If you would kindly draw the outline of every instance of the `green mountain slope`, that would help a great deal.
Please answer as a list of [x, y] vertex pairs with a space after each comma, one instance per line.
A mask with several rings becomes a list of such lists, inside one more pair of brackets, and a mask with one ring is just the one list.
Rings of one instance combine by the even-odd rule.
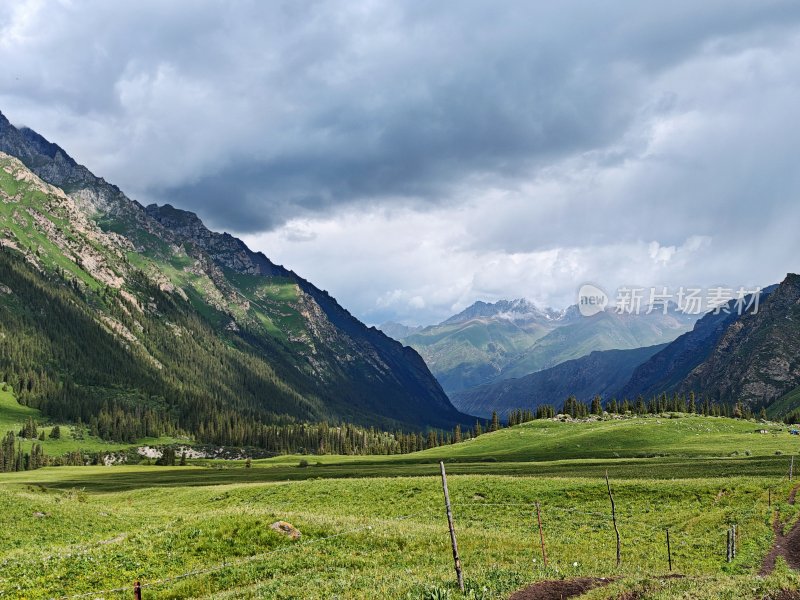
[[[651, 397], [662, 393], [675, 391], [688, 376], [711, 352], [728, 327], [738, 317], [732, 301], [727, 311], [709, 312], [699, 319], [691, 331], [684, 333], [651, 358], [636, 368], [631, 377], [615, 394], [620, 398], [634, 398], [638, 396]], [[761, 297], [762, 302], [776, 286], [770, 286], [764, 290]]]
[[465, 321], [443, 323], [413, 334], [402, 340], [420, 353], [447, 393], [455, 392], [490, 381], [499, 376], [505, 366], [516, 356], [528, 348], [554, 328], [556, 324], [534, 320], [481, 317], [475, 317]]
[[181, 428], [210, 441], [257, 444], [260, 424], [295, 420], [344, 419], [368, 425], [411, 427], [451, 425], [464, 419], [453, 407], [417, 353], [358, 321], [323, 290], [255, 252], [230, 235], [209, 232], [195, 215], [169, 207], [143, 207], [69, 158], [64, 151], [29, 130], [17, 130], [0, 114], [0, 151], [13, 152], [24, 162], [0, 153], [0, 240], [3, 244], [0, 304], [0, 374], [21, 384], [21, 401], [71, 419], [95, 416], [107, 405], [107, 412], [121, 411], [131, 423], [145, 412], [163, 428]]
[[800, 408], [800, 396], [797, 392], [800, 377], [800, 276], [789, 273], [781, 284], [767, 287], [762, 291], [758, 310], [739, 315], [732, 300], [725, 311], [705, 315], [690, 332], [681, 336], [635, 370], [630, 379], [619, 391], [617, 395], [631, 397], [638, 395], [651, 396], [662, 392], [697, 393], [713, 401], [730, 405], [740, 402], [754, 409], [765, 406], [769, 414], [781, 417]]

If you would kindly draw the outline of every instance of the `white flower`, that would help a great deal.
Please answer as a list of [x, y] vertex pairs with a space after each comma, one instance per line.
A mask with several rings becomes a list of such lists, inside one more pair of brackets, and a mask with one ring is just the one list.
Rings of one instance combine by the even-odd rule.
[[577, 567], [578, 566], [578, 562], [574, 562], [573, 565], [573, 567]]

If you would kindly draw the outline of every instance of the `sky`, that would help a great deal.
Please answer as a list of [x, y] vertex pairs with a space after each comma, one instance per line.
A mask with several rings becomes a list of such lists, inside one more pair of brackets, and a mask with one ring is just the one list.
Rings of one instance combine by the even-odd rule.
[[141, 203], [168, 203], [197, 213], [212, 229], [229, 232], [328, 291], [365, 323], [435, 324], [477, 300], [526, 297], [540, 305], [560, 308], [575, 302], [578, 288], [588, 281], [610, 291], [622, 286], [754, 286], [774, 283], [800, 268], [800, 117], [800, 4], [793, 0], [632, 2], [314, 1], [27, 1], [0, 3], [0, 109], [15, 125], [32, 127]]

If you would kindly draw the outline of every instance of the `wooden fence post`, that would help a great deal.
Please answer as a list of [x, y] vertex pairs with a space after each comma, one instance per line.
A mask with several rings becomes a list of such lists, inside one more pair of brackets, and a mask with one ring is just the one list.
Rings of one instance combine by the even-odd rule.
[[619, 568], [621, 561], [621, 552], [620, 537], [617, 525], [615, 511], [615, 505], [613, 497], [610, 486], [608, 475], [608, 471], [606, 471], [605, 476], [609, 496], [611, 504], [612, 516], [612, 520], [616, 537], [616, 564]]
[[726, 531], [726, 562], [730, 562], [731, 557], [730, 556], [730, 529], [729, 527]]
[[737, 528], [736, 524], [733, 524], [731, 533], [732, 545], [732, 559], [735, 559], [736, 555], [737, 545]]
[[137, 600], [142, 600], [141, 584], [138, 580], [134, 583], [134, 599]]
[[543, 563], [546, 568], [547, 565], [547, 557], [545, 549], [545, 544], [543, 536], [543, 531], [540, 513], [540, 506], [538, 500], [535, 504], [536, 508], [536, 512], [540, 537], [541, 548], [542, 554]]
[[671, 573], [672, 569], [671, 549], [670, 542], [670, 537], [669, 530], [667, 527], [666, 532], [666, 540], [668, 559], [669, 570]]
[[450, 534], [453, 556], [458, 584], [462, 594], [465, 590], [462, 571], [462, 567], [458, 551], [456, 535], [454, 527], [452, 512], [445, 470], [444, 462], [440, 460], [440, 465], [443, 489], [447, 516]]

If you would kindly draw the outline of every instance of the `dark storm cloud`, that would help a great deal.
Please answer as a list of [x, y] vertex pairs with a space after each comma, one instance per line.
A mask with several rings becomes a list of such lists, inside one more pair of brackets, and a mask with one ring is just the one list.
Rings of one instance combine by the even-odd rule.
[[0, 4], [0, 109], [15, 123], [31, 126], [141, 202], [167, 202], [196, 212], [212, 227], [246, 235], [249, 243], [331, 291], [355, 312], [371, 321], [392, 318], [424, 323], [439, 320], [477, 299], [526, 296], [563, 306], [584, 279], [606, 284], [773, 283], [798, 267], [799, 242], [790, 224], [800, 220], [800, 177], [794, 163], [800, 152], [800, 4], [794, 1], [552, 2], [210, 2], [20, 2]]
[[797, 25], [800, 7], [791, 2], [566, 3], [317, 3], [118, 3], [55, 4], [37, 12], [34, 4], [3, 8], [2, 64], [15, 66], [0, 75], [0, 91], [4, 104], [46, 107], [57, 112], [44, 126], [63, 131], [65, 120], [89, 119], [114, 147], [76, 143], [87, 163], [147, 200], [170, 201], [198, 210], [218, 227], [251, 232], [278, 226], [290, 218], [333, 210], [340, 205], [398, 203], [425, 206], [460, 202], [459, 188], [471, 180], [509, 186], [557, 158], [611, 146], [625, 134], [644, 109], [661, 110], [646, 94], [648, 83], [661, 72], [712, 44], [757, 45]]

